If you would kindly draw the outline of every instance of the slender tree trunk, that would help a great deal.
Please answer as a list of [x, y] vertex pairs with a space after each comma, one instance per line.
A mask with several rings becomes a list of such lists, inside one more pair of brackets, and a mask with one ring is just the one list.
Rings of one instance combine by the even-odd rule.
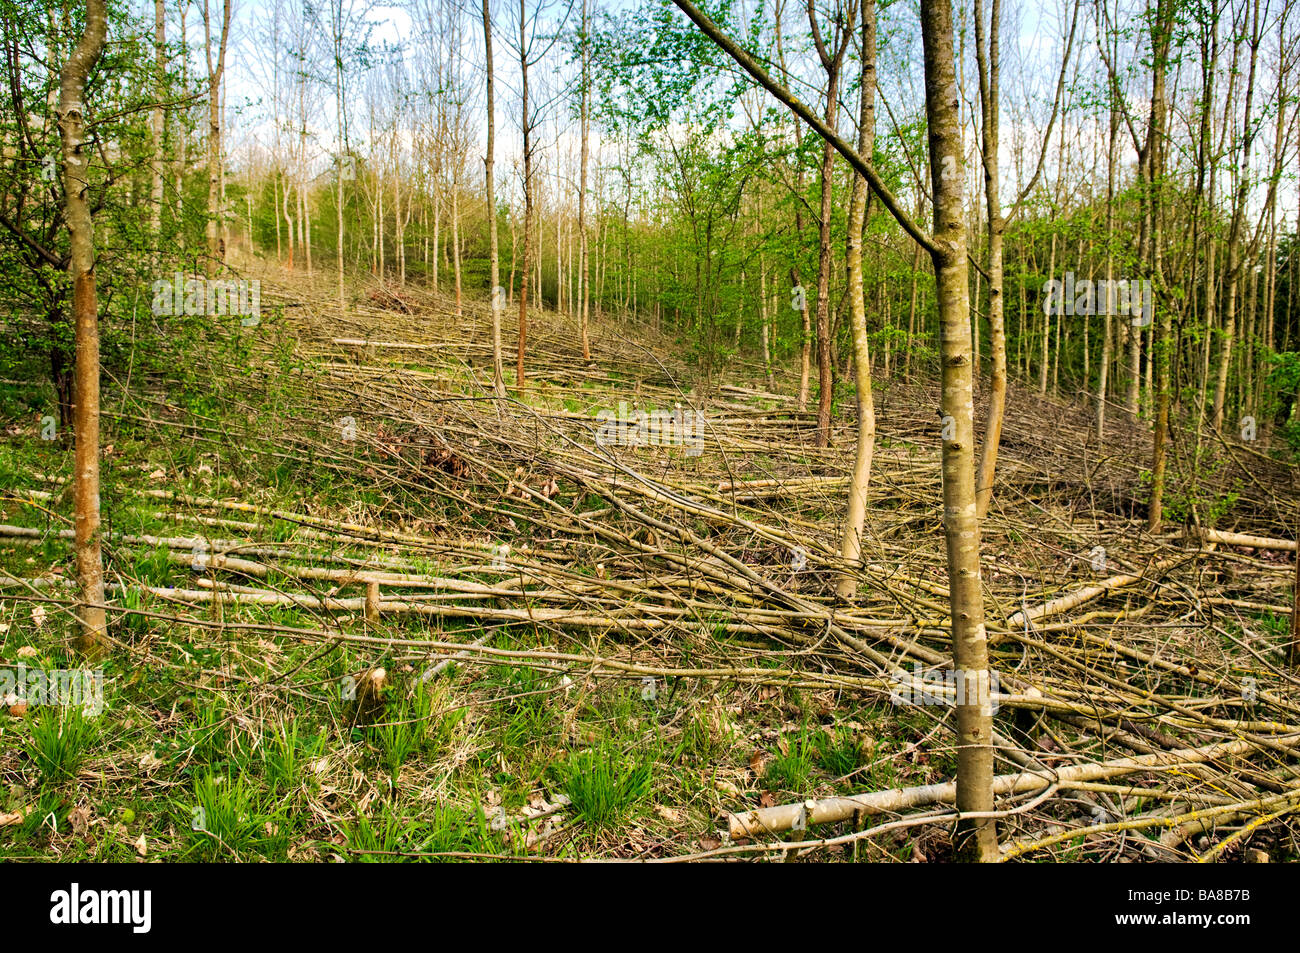
[[1107, 299], [1098, 302], [1104, 313], [1104, 332], [1102, 356], [1100, 365], [1096, 414], [1096, 431], [1099, 444], [1104, 440], [1105, 424], [1110, 366], [1113, 358], [1114, 340], [1112, 315], [1115, 311], [1116, 302], [1113, 296], [1113, 249], [1114, 211], [1116, 184], [1116, 157], [1115, 153], [1120, 119], [1118, 105], [1112, 101], [1110, 106], [1107, 163], [1107, 192], [1105, 218], [1106, 276]]
[[460, 155], [453, 157], [457, 165], [453, 170], [452, 199], [452, 236], [453, 264], [455, 288], [455, 313], [457, 318], [463, 317], [463, 297], [460, 242], [459, 175]]
[[499, 241], [494, 178], [495, 120], [495, 88], [492, 52], [492, 31], [489, 0], [483, 0], [482, 14], [485, 40], [487, 132], [485, 171], [487, 210], [489, 224], [492, 338], [493, 358], [493, 384], [495, 396], [502, 398], [506, 396], [504, 381], [501, 333], [501, 317], [504, 304], [500, 285]]
[[770, 339], [770, 310], [767, 291], [767, 280], [765, 260], [760, 250], [760, 301], [761, 333], [762, 353], [766, 385], [769, 390], [773, 390], [773, 374]]
[[163, 203], [163, 172], [165, 115], [163, 100], [165, 95], [166, 65], [165, 0], [155, 0], [155, 52], [154, 103], [151, 125], [153, 141], [152, 176], [150, 218], [151, 240], [156, 253], [161, 249], [161, 215]]
[[[1158, 0], [1153, 31], [1153, 93], [1148, 166], [1150, 170], [1151, 200], [1151, 233], [1148, 272], [1151, 281], [1162, 281], [1161, 250], [1161, 199], [1163, 188], [1165, 144], [1166, 66], [1175, 18], [1175, 0]], [[1154, 361], [1153, 381], [1154, 421], [1152, 459], [1152, 477], [1147, 526], [1149, 532], [1155, 534], [1162, 526], [1171, 394], [1172, 315], [1169, 303], [1158, 309], [1160, 319], [1152, 321], [1152, 346], [1148, 361]]]
[[975, 0], [976, 46], [980, 77], [983, 145], [982, 149], [986, 199], [989, 289], [989, 315], [992, 370], [985, 430], [976, 478], [976, 502], [978, 519], [985, 518], [991, 502], [1007, 395], [1007, 372], [1003, 285], [1003, 226], [1000, 193], [999, 157], [1000, 54], [1000, 0], [992, 0], [986, 58], [983, 34], [983, 3]]
[[346, 313], [345, 276], [345, 220], [344, 207], [345, 177], [343, 173], [344, 163], [352, 159], [348, 149], [344, 113], [343, 47], [345, 30], [343, 0], [330, 0], [332, 21], [337, 134], [338, 148], [337, 152], [339, 167], [336, 179], [336, 223], [337, 245], [336, 257], [338, 306], [340, 313]]
[[[816, 296], [815, 338], [819, 386], [815, 446], [829, 447], [831, 432], [831, 412], [833, 392], [833, 361], [831, 352], [830, 295], [831, 262], [833, 255], [831, 239], [834, 174], [834, 145], [823, 139], [819, 182], [820, 202], [818, 224], [819, 245]], [[835, 6], [831, 20], [830, 48], [824, 42], [818, 24], [813, 2], [808, 0], [807, 13], [816, 50], [827, 77], [827, 84], [823, 120], [827, 128], [834, 129], [837, 121], [839, 90], [843, 59], [853, 32], [852, 23], [842, 22], [845, 11], [840, 5]]]
[[308, 204], [305, 189], [300, 182], [298, 190], [298, 219], [299, 241], [304, 251], [305, 262], [307, 275], [311, 276], [313, 272], [311, 237], [311, 223], [308, 211]]
[[221, 204], [222, 162], [222, 144], [221, 87], [232, 11], [230, 0], [224, 0], [222, 7], [222, 21], [217, 58], [214, 66], [211, 47], [212, 36], [208, 0], [204, 0], [205, 47], [207, 59], [209, 87], [208, 92], [209, 127], [208, 140], [208, 198], [206, 236], [207, 240], [207, 258], [205, 272], [210, 279], [224, 262], [224, 249], [221, 237], [221, 221], [224, 211]]
[[525, 1], [520, 0], [520, 40], [521, 94], [522, 104], [521, 123], [523, 142], [524, 186], [525, 212], [523, 226], [523, 243], [520, 276], [516, 386], [521, 389], [525, 382], [525, 357], [527, 338], [528, 300], [528, 286], [532, 277], [530, 273], [532, 246], [533, 207], [534, 197], [532, 174], [533, 162], [529, 108], [528, 75], [528, 52]]
[[[188, 131], [186, 122], [178, 115], [177, 123], [179, 127], [176, 134], [177, 150], [175, 170], [175, 218], [179, 246], [183, 253], [187, 245], [187, 240], [184, 215], [185, 204], [184, 197], [185, 176], [188, 170]], [[180, 5], [180, 22], [181, 44], [180, 58], [182, 78], [181, 89], [187, 95], [189, 94], [187, 25], [188, 1]]]
[[284, 190], [282, 194], [282, 213], [287, 226], [288, 254], [287, 268], [292, 272], [294, 265], [294, 255], [295, 243], [294, 220], [290, 204], [291, 199], [294, 193], [294, 186], [291, 180], [286, 180]]
[[913, 250], [911, 273], [907, 346], [907, 351], [904, 366], [904, 376], [910, 378], [918, 312], [918, 273], [920, 268], [921, 254], [921, 247], [917, 244]]
[[[971, 336], [965, 213], [963, 206], [964, 157], [953, 49], [953, 24], [950, 0], [920, 0], [934, 218], [932, 259], [935, 271], [941, 328], [942, 406], [945, 436], [942, 453], [942, 476], [954, 667], [965, 684], [964, 701], [956, 706], [958, 743], [957, 806], [961, 813], [993, 812], [993, 765], [991, 697], [979, 554], [979, 523], [976, 511]], [[990, 818], [973, 818], [959, 822], [956, 847], [960, 858], [992, 863], [999, 856], [995, 822]]]
[[[867, 327], [862, 264], [862, 239], [866, 218], [868, 191], [866, 178], [854, 171], [850, 203], [846, 255], [858, 422], [858, 428], [845, 528], [841, 543], [841, 554], [846, 564], [853, 568], [860, 560], [876, 424], [871, 375], [871, 359]], [[871, 157], [874, 151], [874, 105], [876, 81], [876, 0], [860, 0], [862, 67], [859, 95], [859, 131], [857, 150], [862, 157]], [[837, 583], [837, 595], [842, 599], [852, 599], [857, 592], [857, 575], [846, 572]]]
[[[1044, 307], [1043, 331], [1040, 352], [1039, 385], [1040, 394], [1046, 395], [1050, 369], [1050, 350], [1052, 309]], [[1054, 231], [1051, 241], [1048, 272], [1051, 279], [1055, 280], [1056, 246], [1057, 236]], [[1059, 323], [1064, 313], [1063, 301], [1057, 319]]]
[[588, 260], [588, 241], [586, 215], [586, 201], [589, 155], [590, 58], [588, 33], [589, 27], [589, 0], [583, 0], [582, 11], [582, 24], [580, 128], [581, 143], [578, 206], [579, 255], [578, 276], [578, 306], [580, 317], [580, 331], [583, 361], [590, 361], [588, 302], [589, 295]]
[[62, 147], [65, 218], [70, 242], [69, 275], [73, 288], [72, 302], [76, 354], [73, 422], [75, 441], [74, 480], [74, 530], [81, 630], [78, 642], [82, 654], [94, 657], [107, 650], [107, 629], [100, 532], [99, 444], [100, 374], [94, 234], [89, 197], [89, 145], [86, 141], [85, 91], [88, 79], [104, 49], [107, 32], [106, 0], [86, 0], [86, 29], [61, 70], [58, 118]]

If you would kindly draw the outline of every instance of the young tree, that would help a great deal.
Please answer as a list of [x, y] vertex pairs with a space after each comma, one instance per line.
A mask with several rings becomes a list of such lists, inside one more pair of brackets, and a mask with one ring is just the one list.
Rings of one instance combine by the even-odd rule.
[[73, 422], [75, 443], [74, 492], [76, 570], [80, 596], [78, 615], [82, 626], [78, 645], [84, 654], [95, 656], [107, 649], [107, 629], [100, 533], [99, 456], [100, 373], [98, 315], [93, 218], [88, 198], [90, 145], [86, 138], [85, 93], [88, 79], [104, 48], [107, 34], [107, 12], [105, 0], [86, 0], [84, 32], [61, 70], [58, 121], [62, 147], [65, 216], [70, 240], [69, 277], [73, 287], [73, 311], [76, 361]]
[[506, 391], [504, 383], [501, 332], [501, 320], [503, 303], [500, 282], [499, 245], [494, 166], [495, 150], [495, 82], [492, 52], [492, 26], [489, 0], [483, 0], [482, 15], [485, 43], [486, 89], [486, 139], [485, 172], [486, 198], [490, 243], [490, 304], [492, 325], [493, 379], [494, 392], [497, 397], [506, 397]]
[[155, 102], [152, 109], [151, 126], [153, 141], [153, 155], [151, 165], [151, 190], [150, 229], [155, 253], [161, 248], [161, 216], [163, 201], [164, 128], [165, 116], [164, 103], [167, 59], [166, 54], [165, 7], [164, 0], [155, 0], [154, 6], [155, 22], [155, 72], [153, 92]]
[[221, 222], [223, 215], [221, 188], [222, 184], [222, 131], [221, 94], [231, 17], [231, 0], [223, 0], [221, 28], [215, 62], [212, 47], [212, 28], [208, 0], [204, 0], [203, 10], [206, 60], [208, 79], [208, 126], [207, 159], [208, 194], [206, 237], [207, 244], [206, 274], [210, 279], [224, 262], [225, 250], [221, 237]]
[[[1153, 86], [1148, 137], [1142, 160], [1147, 167], [1150, 193], [1145, 209], [1139, 243], [1146, 252], [1143, 261], [1150, 279], [1165, 287], [1162, 264], [1161, 229], [1165, 169], [1167, 106], [1167, 70], [1177, 11], [1176, 0], [1158, 0], [1151, 23]], [[1156, 408], [1153, 437], [1151, 490], [1149, 500], [1147, 528], [1153, 534], [1160, 529], [1163, 517], [1163, 496], [1166, 478], [1169, 417], [1171, 397], [1170, 352], [1173, 348], [1171, 312], [1172, 302], [1162, 302], [1158, 319], [1153, 326], [1153, 346], [1150, 360], [1154, 360], [1154, 384]]]
[[[957, 807], [965, 815], [993, 812], [992, 714], [989, 692], [988, 649], [984, 622], [974, 481], [972, 353], [966, 231], [963, 203], [964, 167], [950, 0], [921, 0], [921, 16], [931, 187], [934, 200], [933, 234], [928, 236], [912, 221], [871, 165], [785, 87], [775, 82], [759, 64], [689, 0], [673, 0], [710, 39], [848, 160], [906, 232], [929, 252], [935, 272], [940, 321], [940, 359], [942, 367], [942, 483], [954, 668], [967, 687], [956, 709], [958, 742]], [[998, 843], [992, 817], [965, 817], [959, 826], [957, 845], [961, 858], [986, 862], [998, 859]]]
[[[876, 426], [871, 371], [871, 358], [866, 320], [866, 305], [863, 284], [862, 244], [867, 211], [868, 183], [863, 174], [854, 171], [850, 200], [848, 234], [846, 244], [847, 271], [858, 421], [858, 430], [845, 527], [841, 542], [841, 554], [848, 565], [854, 566], [860, 558]], [[861, 72], [859, 94], [858, 155], [869, 158], [874, 154], [876, 71], [876, 0], [861, 0], [860, 13]], [[837, 595], [843, 599], [851, 599], [857, 591], [857, 576], [846, 572], [837, 583]], [[764, 318], [764, 343], [766, 349], [766, 322]]]
[[[815, 326], [818, 375], [818, 391], [816, 447], [828, 447], [830, 442], [833, 381], [830, 323], [830, 286], [832, 250], [831, 236], [834, 177], [834, 146], [823, 140], [819, 174], [820, 200], [818, 219], [819, 248], [817, 277]], [[844, 58], [853, 34], [852, 13], [856, 3], [850, 2], [847, 9], [841, 0], [837, 0], [831, 15], [829, 45], [822, 35], [813, 0], [807, 0], [807, 15], [815, 49], [827, 79], [823, 116], [825, 127], [836, 129], [839, 104], [839, 91]]]
[[525, 211], [523, 223], [523, 245], [522, 249], [520, 279], [516, 383], [517, 388], [522, 388], [525, 381], [525, 369], [524, 364], [527, 335], [527, 305], [532, 245], [533, 200], [533, 162], [532, 123], [529, 113], [529, 98], [528, 79], [529, 51], [525, 0], [520, 0], [519, 14], [520, 24], [519, 56], [521, 71], [521, 127], [523, 142], [523, 182]]
[[581, 63], [580, 94], [580, 167], [578, 201], [578, 217], [579, 249], [577, 307], [579, 311], [581, 343], [584, 362], [590, 360], [588, 306], [589, 288], [588, 267], [588, 241], [586, 215], [587, 186], [589, 155], [590, 71], [589, 0], [583, 0], [581, 15], [580, 57]]
[[991, 0], [986, 40], [983, 0], [975, 0], [974, 8], [976, 60], [980, 102], [981, 162], [985, 184], [988, 267], [989, 317], [992, 367], [987, 415], [976, 480], [977, 515], [981, 520], [985, 517], [991, 501], [1006, 404], [1007, 370], [1004, 288], [1003, 242], [1006, 229], [1016, 218], [1040, 178], [1051, 135], [1061, 105], [1080, 4], [1077, 0], [1065, 45], [1051, 115], [1045, 131], [1035, 170], [1005, 217], [1002, 210], [1000, 164], [1000, 62], [1001, 0]]

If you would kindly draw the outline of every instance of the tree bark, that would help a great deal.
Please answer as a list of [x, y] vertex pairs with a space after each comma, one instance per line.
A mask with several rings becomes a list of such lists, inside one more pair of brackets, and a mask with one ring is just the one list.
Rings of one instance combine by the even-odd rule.
[[[967, 686], [964, 701], [956, 707], [958, 755], [956, 804], [962, 813], [993, 811], [993, 776], [992, 719], [979, 557], [979, 526], [975, 498], [973, 403], [967, 250], [963, 203], [964, 168], [959, 99], [954, 62], [951, 0], [921, 0], [921, 17], [932, 192], [934, 199], [933, 260], [941, 328], [942, 410], [950, 439], [943, 440], [942, 475], [954, 667]], [[989, 818], [970, 818], [958, 823], [956, 850], [960, 858], [990, 863], [999, 856], [995, 822]]]
[[532, 248], [533, 200], [532, 162], [533, 162], [529, 108], [528, 75], [528, 53], [525, 0], [520, 0], [520, 47], [522, 116], [521, 121], [523, 148], [525, 216], [523, 224], [523, 242], [520, 271], [520, 281], [516, 378], [516, 386], [521, 389], [525, 382], [525, 357], [527, 338], [528, 298], [528, 286], [531, 279], [530, 271]]
[[161, 215], [163, 199], [164, 117], [163, 101], [165, 93], [166, 65], [165, 10], [164, 0], [155, 0], [155, 73], [154, 94], [155, 102], [152, 110], [151, 123], [153, 146], [150, 221], [151, 239], [156, 255], [161, 247]]
[[[851, 193], [846, 251], [858, 423], [858, 428], [845, 528], [841, 543], [841, 556], [852, 567], [860, 561], [868, 489], [874, 448], [876, 423], [871, 374], [871, 359], [866, 318], [862, 262], [862, 241], [867, 209], [868, 186], [865, 178], [854, 172]], [[862, 67], [859, 96], [859, 131], [857, 151], [864, 158], [874, 154], [874, 113], [876, 78], [876, 0], [860, 0]], [[852, 599], [857, 590], [857, 576], [846, 572], [837, 583], [837, 595], [842, 599]]]
[[580, 133], [581, 139], [578, 214], [579, 250], [577, 307], [580, 315], [580, 330], [583, 361], [590, 361], [588, 306], [588, 244], [586, 214], [586, 200], [589, 158], [589, 105], [590, 99], [589, 0], [583, 0], [581, 27], [582, 33], [581, 72]]
[[[819, 386], [815, 446], [828, 447], [830, 442], [833, 387], [833, 362], [831, 352], [830, 306], [830, 281], [833, 252], [831, 241], [831, 224], [834, 177], [834, 145], [823, 139], [821, 164], [819, 173], [820, 199], [818, 225], [819, 247], [816, 294], [815, 339]], [[807, 0], [807, 14], [816, 50], [827, 76], [827, 82], [823, 120], [827, 128], [834, 129], [837, 123], [839, 90], [843, 59], [853, 32], [851, 24], [843, 22], [844, 10], [837, 5], [833, 15], [829, 49], [823, 39], [817, 20], [813, 0]]]
[[107, 630], [100, 532], [99, 455], [100, 373], [93, 220], [88, 197], [89, 145], [86, 141], [85, 92], [88, 79], [104, 48], [107, 34], [107, 12], [105, 0], [86, 0], [86, 27], [61, 71], [58, 122], [62, 146], [65, 218], [70, 238], [69, 276], [73, 286], [72, 303], [76, 354], [73, 423], [75, 439], [74, 472], [74, 522], [76, 565], [80, 604], [76, 610], [81, 626], [78, 644], [81, 653], [94, 658], [107, 650]]
[[501, 319], [503, 304], [499, 281], [500, 275], [498, 226], [495, 196], [494, 167], [495, 133], [495, 88], [492, 52], [492, 31], [489, 0], [483, 0], [482, 11], [485, 42], [487, 133], [485, 164], [485, 171], [487, 210], [489, 222], [492, 338], [493, 358], [493, 384], [495, 396], [502, 398], [506, 396], [503, 374], [503, 366], [501, 332]]
[[984, 519], [990, 506], [1006, 401], [1007, 375], [1003, 285], [1003, 227], [1000, 194], [999, 151], [1000, 58], [1000, 0], [991, 0], [986, 56], [982, 0], [975, 0], [976, 49], [982, 117], [982, 165], [984, 174], [986, 199], [989, 290], [989, 317], [992, 366], [986, 424], [976, 480], [977, 518]]
[[215, 66], [212, 59], [211, 28], [208, 0], [204, 0], [205, 49], [209, 81], [208, 98], [209, 123], [207, 168], [208, 182], [208, 198], [206, 231], [207, 247], [206, 276], [212, 278], [224, 261], [224, 246], [221, 236], [221, 219], [224, 211], [221, 204], [222, 125], [221, 106], [221, 88], [232, 12], [230, 0], [224, 0], [222, 7], [222, 24]]

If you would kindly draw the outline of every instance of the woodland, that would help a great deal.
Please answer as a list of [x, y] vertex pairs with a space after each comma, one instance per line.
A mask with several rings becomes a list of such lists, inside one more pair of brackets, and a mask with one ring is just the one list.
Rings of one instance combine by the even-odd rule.
[[0, 859], [50, 861], [265, 861], [1282, 862], [1300, 860], [1300, 259], [1300, 3], [1284, 0], [0, 0]]

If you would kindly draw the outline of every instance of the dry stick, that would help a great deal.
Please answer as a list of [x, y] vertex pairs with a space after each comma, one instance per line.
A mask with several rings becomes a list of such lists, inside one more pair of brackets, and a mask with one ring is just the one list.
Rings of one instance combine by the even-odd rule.
[[[1063, 831], [1031, 842], [1014, 845], [1005, 851], [1000, 860], [1007, 861], [1031, 852], [1062, 842], [1094, 834], [1191, 824], [1209, 826], [1217, 821], [1239, 816], [1245, 812], [1265, 809], [1279, 803], [1287, 803], [1286, 808], [1273, 817], [1296, 810], [1296, 805], [1289, 803], [1300, 797], [1300, 788], [1286, 793], [1270, 797], [1201, 809], [1176, 817], [1146, 817]], [[1171, 847], [1161, 837], [1161, 846]]]
[[[812, 800], [728, 815], [729, 834], [733, 839], [787, 831], [801, 818], [809, 825], [835, 822], [866, 815], [901, 811], [926, 804], [954, 802], [956, 795], [955, 781], [851, 796]], [[1146, 770], [1175, 768], [1251, 753], [1259, 747], [1253, 741], [1235, 741], [1201, 748], [1187, 748], [1099, 763], [1076, 765], [1059, 769], [1051, 776], [1020, 773], [997, 776], [994, 780], [994, 795], [1007, 795], [1036, 791], [1058, 781], [1096, 781]], [[1288, 749], [1300, 744], [1300, 738], [1286, 742]]]
[[[1297, 805], [1288, 802], [1282, 807], [1268, 814], [1256, 818], [1242, 828], [1199, 856], [1195, 862], [1200, 863], [1207, 863], [1211, 862], [1231, 846], [1243, 840], [1260, 827], [1287, 814], [1297, 810]], [[1288, 799], [1296, 797], [1294, 792]]]
[[[423, 672], [418, 679], [418, 683], [424, 683], [456, 661], [467, 659], [471, 656], [471, 651], [465, 650], [443, 659]], [[488, 633], [471, 643], [471, 647], [482, 647], [491, 637], [492, 633]]]
[[1200, 534], [1205, 542], [1277, 551], [1295, 552], [1297, 545], [1295, 540], [1279, 539], [1211, 529], [1203, 529]]
[[[103, 604], [102, 608], [114, 612], [197, 627], [247, 631], [311, 641], [344, 642], [390, 649], [395, 648], [458, 653], [467, 658], [482, 656], [484, 660], [524, 664], [551, 663], [607, 670], [628, 677], [651, 675], [667, 679], [690, 678], [723, 680], [811, 689], [856, 689], [888, 694], [888, 684], [869, 678], [785, 669], [752, 667], [682, 668], [626, 662], [600, 656], [540, 650], [506, 650], [481, 644], [484, 640], [469, 644], [425, 639], [396, 638], [292, 627], [268, 623], [222, 622]], [[205, 592], [157, 588], [156, 594], [165, 599], [177, 596], [210, 596]], [[57, 606], [64, 611], [76, 603], [69, 600], [41, 598], [36, 601]], [[128, 587], [113, 585], [114, 591], [122, 591]], [[363, 600], [353, 600], [356, 609]]]
[[1017, 629], [1030, 622], [1076, 608], [1110, 592], [1144, 580], [1150, 574], [1162, 572], [1188, 559], [1184, 556], [1170, 558], [1157, 563], [1144, 573], [1115, 575], [1093, 586], [1084, 587], [1030, 609], [1023, 609], [1012, 614], [1008, 619], [1008, 629]]

